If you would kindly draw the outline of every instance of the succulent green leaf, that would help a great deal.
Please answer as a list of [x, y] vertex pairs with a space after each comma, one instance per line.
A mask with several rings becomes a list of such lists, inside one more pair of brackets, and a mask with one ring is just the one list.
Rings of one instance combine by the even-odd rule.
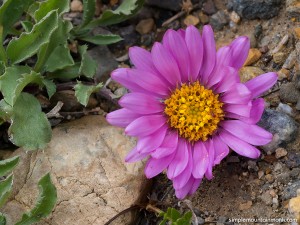
[[79, 69], [81, 65], [81, 63], [80, 62], [76, 62], [73, 66], [70, 66], [65, 68], [61, 70], [58, 70], [48, 75], [48, 78], [55, 79], [67, 80], [76, 78], [80, 76]]
[[166, 225], [167, 219], [163, 219], [159, 224], [160, 225]]
[[59, 18], [58, 23], [58, 27], [52, 34], [49, 42], [48, 42], [42, 46], [38, 53], [38, 59], [35, 68], [36, 71], [40, 71], [44, 66], [47, 61], [51, 56], [53, 52], [58, 46], [62, 46], [67, 45], [67, 40], [69, 37], [69, 33], [73, 26], [72, 25], [70, 21], [65, 21]]
[[56, 70], [63, 69], [69, 66], [70, 66], [74, 65], [74, 61], [70, 53], [68, 46], [64, 45], [65, 46], [60, 45], [56, 47], [48, 59], [45, 65], [45, 70], [50, 72], [54, 72]]
[[70, 1], [68, 0], [46, 0], [40, 3], [40, 7], [35, 11], [34, 16], [34, 17], [37, 22], [39, 21], [46, 16], [49, 12], [53, 10], [57, 10], [59, 16], [64, 13], [69, 11], [70, 10], [69, 3], [70, 5]]
[[81, 27], [84, 27], [86, 25], [94, 18], [96, 6], [96, 0], [83, 0], [83, 21], [81, 25]]
[[33, 24], [29, 21], [21, 21], [21, 24], [25, 31], [26, 32], [30, 32], [32, 30], [33, 26]]
[[24, 214], [23, 215], [21, 220], [14, 225], [29, 225], [33, 223], [35, 223], [48, 216], [52, 211], [56, 203], [57, 199], [57, 193], [56, 189], [51, 180], [49, 173], [45, 175], [45, 176], [41, 178], [38, 184], [39, 186], [40, 192], [36, 203], [34, 208], [31, 211]]
[[17, 96], [16, 95], [16, 88], [19, 82], [18, 81], [22, 76], [23, 74], [30, 73], [30, 68], [26, 66], [14, 66], [12, 67], [7, 67], [4, 74], [1, 76], [0, 77], [0, 89], [4, 98], [4, 99], [9, 105], [13, 106], [15, 100]]
[[93, 85], [85, 85], [80, 82], [78, 82], [74, 87], [75, 91], [75, 95], [77, 98], [77, 99], [82, 105], [86, 106], [88, 103], [89, 98], [92, 93], [99, 91], [102, 86], [103, 86], [102, 83], [100, 83], [97, 85], [91, 86]]
[[51, 35], [58, 26], [58, 16], [57, 11], [53, 10], [47, 14], [44, 18], [34, 25], [30, 33], [22, 33], [18, 39], [14, 39], [10, 42], [7, 47], [7, 54], [13, 64], [18, 63], [32, 56], [37, 53], [40, 48], [46, 43], [49, 42]]
[[13, 175], [8, 176], [5, 180], [4, 180], [0, 182], [0, 207], [2, 207], [6, 201], [10, 194], [12, 189], [13, 179]]
[[171, 210], [171, 216], [170, 214], [172, 221], [175, 221], [181, 217], [180, 212], [177, 210], [173, 208]]
[[29, 6], [35, 1], [33, 0], [8, 0], [3, 2], [2, 6], [0, 8], [0, 26], [3, 26], [3, 40], [15, 23], [19, 20], [22, 15], [24, 11], [26, 11]]
[[30, 17], [34, 18], [34, 16], [35, 12], [39, 9], [40, 5], [40, 2], [36, 1], [32, 3], [29, 7], [27, 11], [27, 14], [31, 16]]
[[6, 225], [6, 218], [1, 212], [0, 215], [0, 225]]
[[106, 10], [102, 15], [101, 17], [90, 22], [86, 27], [89, 28], [93, 28], [97, 26], [105, 26], [119, 23], [129, 18], [139, 10], [142, 6], [144, 2], [144, 0], [126, 0], [115, 10], [114, 11], [110, 10]]
[[97, 69], [97, 64], [95, 60], [94, 60], [88, 55], [87, 50], [87, 45], [82, 45], [84, 46], [79, 46], [79, 52], [81, 56], [81, 64], [79, 70], [79, 74], [81, 74], [87, 77], [88, 77], [92, 78], [95, 74]]
[[123, 40], [119, 35], [97, 35], [93, 36], [88, 36], [80, 37], [80, 39], [85, 41], [88, 42], [98, 45], [106, 45], [115, 43], [120, 41]]
[[51, 127], [49, 122], [45, 114], [41, 111], [41, 107], [39, 101], [35, 97], [30, 94], [26, 93], [21, 93], [17, 99], [13, 108], [13, 113], [11, 119], [12, 123], [9, 129], [9, 132], [11, 140], [15, 145], [22, 147], [26, 150], [32, 150], [41, 149], [45, 148], [47, 144], [51, 139]]
[[47, 90], [49, 97], [50, 97], [55, 93], [55, 89], [56, 89], [55, 85], [52, 81], [48, 80], [44, 80], [46, 79], [40, 74], [33, 71], [30, 72], [30, 71], [29, 67], [13, 66], [15, 67], [11, 67], [7, 68], [5, 73], [0, 78], [0, 89], [3, 95], [6, 102], [12, 106], [13, 106], [16, 100], [22, 91], [28, 84], [33, 83], [38, 85], [41, 87], [45, 86]]
[[15, 167], [18, 164], [19, 160], [19, 156], [17, 156], [3, 160], [0, 161], [0, 177], [2, 177], [10, 173]]

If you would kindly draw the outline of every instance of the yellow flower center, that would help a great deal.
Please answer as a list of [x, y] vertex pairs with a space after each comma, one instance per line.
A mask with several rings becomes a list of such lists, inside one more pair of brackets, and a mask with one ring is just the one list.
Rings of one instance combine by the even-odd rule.
[[207, 89], [203, 86], [197, 81], [191, 84], [183, 84], [180, 88], [176, 88], [176, 89], [169, 98], [164, 101], [165, 107], [164, 111], [168, 118], [168, 122], [170, 126], [178, 130], [180, 136], [192, 142], [200, 140], [206, 141], [210, 135], [212, 135], [216, 130], [220, 121], [224, 119], [224, 113], [222, 108], [223, 104], [218, 98], [220, 96], [213, 93], [212, 90]]

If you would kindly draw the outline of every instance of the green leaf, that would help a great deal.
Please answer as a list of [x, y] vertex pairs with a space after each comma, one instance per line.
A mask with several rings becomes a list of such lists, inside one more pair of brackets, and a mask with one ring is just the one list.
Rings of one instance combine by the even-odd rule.
[[57, 46], [52, 53], [48, 59], [45, 65], [45, 70], [50, 72], [54, 72], [56, 70], [63, 69], [69, 66], [70, 66], [74, 65], [74, 61], [70, 53], [69, 47], [65, 45], [63, 46]]
[[97, 35], [93, 36], [90, 36], [80, 37], [80, 39], [85, 41], [88, 42], [98, 45], [106, 45], [115, 43], [120, 41], [123, 40], [119, 35]]
[[51, 139], [51, 127], [49, 122], [45, 114], [41, 111], [41, 107], [39, 101], [33, 96], [27, 93], [21, 93], [17, 99], [13, 108], [13, 113], [11, 119], [12, 123], [9, 129], [9, 133], [12, 141], [15, 145], [22, 147], [26, 150], [32, 150], [41, 149], [45, 148], [47, 144]]
[[0, 207], [2, 207], [6, 201], [9, 196], [11, 192], [13, 181], [13, 175], [11, 175], [4, 180], [0, 182]]
[[79, 74], [82, 74], [86, 76], [91, 78], [95, 75], [97, 68], [97, 64], [95, 60], [94, 60], [88, 55], [87, 50], [87, 45], [82, 45], [84, 46], [79, 46], [79, 52], [81, 56], [81, 64], [79, 70]]
[[15, 67], [11, 67], [7, 68], [5, 73], [0, 78], [0, 91], [1, 89], [3, 95], [6, 102], [12, 106], [13, 106], [16, 100], [22, 91], [28, 84], [33, 83], [37, 84], [41, 87], [45, 86], [47, 90], [49, 97], [51, 97], [55, 92], [55, 84], [51, 81], [50, 80], [46, 81], [44, 77], [40, 74], [33, 71], [30, 72], [30, 68], [29, 67], [13, 66]]
[[0, 9], [0, 26], [3, 26], [3, 31], [4, 29], [3, 36], [3, 40], [15, 23], [19, 20], [22, 15], [24, 11], [26, 11], [29, 6], [35, 1], [33, 0], [6, 0], [8, 1], [4, 1], [4, 2]]
[[172, 221], [175, 221], [181, 217], [179, 216], [181, 216], [179, 211], [173, 208], [171, 210], [171, 217]]
[[70, 1], [68, 0], [46, 0], [42, 2], [41, 1], [40, 6], [36, 12], [35, 11], [34, 17], [37, 22], [41, 20], [44, 17], [51, 11], [53, 10], [57, 10], [59, 16], [64, 13], [69, 11], [70, 10], [69, 3], [70, 5]]
[[83, 0], [83, 21], [81, 25], [81, 27], [84, 27], [86, 25], [94, 18], [96, 6], [96, 0]]
[[1, 212], [0, 215], [0, 225], [6, 225], [6, 218]]
[[58, 27], [52, 34], [49, 42], [43, 45], [38, 53], [38, 58], [37, 62], [35, 66], [35, 69], [38, 73], [38, 71], [43, 70], [42, 69], [49, 58], [53, 52], [58, 46], [62, 46], [67, 45], [67, 40], [69, 37], [69, 33], [73, 26], [72, 25], [70, 21], [64, 21], [60, 18], [58, 21]]
[[15, 167], [18, 164], [19, 160], [19, 156], [17, 156], [3, 160], [0, 161], [0, 177], [2, 177], [10, 173]]
[[90, 22], [86, 27], [87, 28], [93, 28], [99, 26], [105, 26], [119, 23], [129, 18], [139, 10], [142, 6], [144, 2], [144, 0], [126, 0], [114, 11], [110, 10], [106, 10], [102, 15], [101, 17]]
[[40, 4], [41, 3], [36, 1], [32, 3], [29, 7], [27, 11], [27, 14], [31, 16], [33, 19], [34, 17], [35, 12], [39, 9], [40, 5]]
[[21, 21], [21, 24], [24, 29], [26, 32], [30, 32], [32, 30], [33, 26], [33, 24], [29, 21]]
[[76, 78], [80, 76], [79, 70], [81, 63], [77, 62], [72, 66], [67, 67], [61, 70], [58, 70], [48, 75], [48, 78], [55, 79], [67, 80]]
[[91, 94], [100, 90], [101, 87], [103, 86], [102, 83], [98, 83], [100, 84], [94, 86], [90, 85], [85, 85], [80, 82], [78, 82], [74, 87], [75, 91], [75, 95], [80, 103], [85, 106], [88, 104], [88, 101]]
[[41, 20], [36, 24], [35, 24], [30, 33], [22, 33], [20, 37], [11, 41], [10, 42], [7, 47], [7, 54], [13, 64], [18, 63], [32, 56], [37, 53], [40, 48], [46, 43], [49, 42], [50, 37], [54, 30], [57, 29], [58, 23], [58, 16], [57, 11], [51, 11]]
[[167, 219], [163, 219], [159, 224], [160, 225], [166, 225]]
[[12, 66], [14, 67], [10, 67], [6, 68], [5, 73], [1, 76], [0, 77], [0, 89], [4, 98], [4, 99], [9, 105], [13, 106], [15, 100], [17, 96], [16, 95], [16, 88], [19, 82], [18, 81], [22, 76], [23, 74], [30, 73], [30, 68], [26, 66]]
[[52, 211], [56, 203], [57, 199], [57, 193], [56, 189], [51, 180], [49, 173], [44, 176], [44, 177], [40, 179], [39, 183], [38, 183], [40, 191], [39, 196], [35, 205], [35, 206], [31, 211], [24, 214], [23, 215], [21, 220], [14, 225], [29, 225], [33, 223], [35, 223], [48, 216]]

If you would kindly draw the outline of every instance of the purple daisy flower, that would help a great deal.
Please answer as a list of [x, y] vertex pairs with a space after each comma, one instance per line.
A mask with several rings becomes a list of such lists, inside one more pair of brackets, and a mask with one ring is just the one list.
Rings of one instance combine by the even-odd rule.
[[248, 37], [240, 37], [236, 39], [228, 46], [220, 48], [217, 52], [213, 32], [211, 26], [204, 26], [202, 36], [195, 27], [190, 26], [185, 30], [168, 30], [164, 36], [162, 44], [157, 42], [153, 46], [151, 53], [139, 47], [131, 47], [128, 53], [135, 69], [121, 68], [113, 71], [112, 78], [126, 87], [131, 91], [120, 99], [119, 103], [123, 108], [107, 115], [107, 120], [110, 124], [126, 128], [124, 133], [138, 138], [137, 146], [126, 156], [126, 162], [134, 162], [149, 156], [145, 169], [146, 177], [151, 178], [166, 170], [168, 178], [172, 180], [176, 195], [180, 199], [195, 192], [204, 176], [208, 179], [213, 179], [212, 168], [217, 164], [229, 153], [229, 148], [241, 155], [251, 158], [258, 158], [261, 152], [254, 146], [267, 144], [273, 139], [271, 134], [255, 124], [259, 121], [264, 110], [264, 100], [258, 96], [273, 86], [277, 80], [277, 74], [272, 72], [261, 75], [245, 83], [240, 83], [238, 71], [243, 65], [247, 57], [250, 46]]

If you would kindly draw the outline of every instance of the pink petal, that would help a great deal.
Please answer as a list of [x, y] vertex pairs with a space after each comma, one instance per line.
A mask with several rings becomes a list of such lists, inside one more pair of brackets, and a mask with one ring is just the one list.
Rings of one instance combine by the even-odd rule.
[[172, 30], [168, 30], [164, 36], [163, 40], [163, 44], [166, 49], [172, 54], [179, 68], [181, 74], [181, 78], [182, 82], [184, 82], [188, 81], [189, 69], [189, 55], [188, 50], [186, 44], [184, 40], [176, 31]]
[[170, 82], [173, 86], [174, 87], [181, 82], [180, 70], [179, 69], [176, 61], [169, 51], [161, 44], [157, 42], [156, 42], [153, 47], [151, 53], [153, 62], [156, 68], [162, 75], [166, 80]]
[[135, 92], [148, 93], [147, 91], [146, 91], [141, 87], [137, 84], [136, 83], [129, 75], [129, 73], [128, 72], [132, 69], [124, 68], [120, 68], [115, 70], [114, 70], [111, 75], [111, 76], [113, 79], [114, 80], [121, 84], [125, 87], [131, 91]]
[[252, 92], [252, 98], [258, 97], [260, 95], [269, 89], [277, 82], [277, 78], [278, 78], [277, 74], [273, 72], [268, 72], [270, 73], [266, 73], [252, 79], [245, 83], [246, 87]]
[[256, 125], [247, 124], [239, 120], [227, 120], [225, 121], [224, 121], [220, 124], [223, 128], [236, 137], [250, 144], [255, 145], [265, 145], [269, 143], [272, 139], [272, 134], [260, 127]]
[[[218, 83], [225, 77], [228, 72], [223, 70], [229, 70], [229, 68], [225, 68], [228, 66], [230, 59], [231, 50], [229, 46], [225, 46], [225, 47], [220, 48], [217, 52], [216, 64], [212, 73], [209, 80], [208, 79], [207, 87], [209, 88]], [[231, 72], [230, 70], [229, 72]]]
[[140, 70], [132, 69], [128, 71], [128, 77], [130, 80], [134, 80], [139, 86], [147, 91], [148, 91], [161, 96], [165, 96], [169, 94], [169, 89], [163, 80], [162, 80], [158, 77], [152, 73], [146, 71]]
[[209, 161], [209, 156], [204, 144], [200, 141], [199, 141], [194, 145], [193, 158], [193, 168], [192, 172], [194, 177], [197, 178], [203, 178], [204, 175], [207, 169], [207, 168]]
[[249, 38], [245, 36], [240, 36], [242, 37], [239, 37], [232, 42], [230, 46], [231, 48], [231, 61], [230, 66], [235, 67], [233, 68], [240, 69], [243, 65], [244, 63], [247, 58], [250, 47], [250, 43]]
[[139, 161], [143, 159], [149, 155], [149, 153], [143, 154], [139, 153], [136, 147], [128, 153], [125, 159], [125, 162], [130, 163], [131, 163]]
[[221, 129], [218, 130], [220, 130], [220, 134], [219, 135], [223, 142], [225, 143], [233, 150], [237, 153], [243, 156], [245, 156], [251, 158], [257, 158], [260, 156], [260, 152], [258, 149], [251, 145], [232, 135], [226, 131]]
[[178, 29], [177, 32], [183, 39], [185, 39], [186, 31], [183, 29]]
[[247, 104], [227, 104], [223, 106], [224, 111], [232, 113], [245, 117], [249, 117], [252, 107], [252, 103], [251, 101]]
[[125, 95], [118, 101], [121, 106], [137, 113], [144, 114], [151, 114], [160, 112], [164, 111], [164, 107], [162, 103], [160, 103], [158, 99], [153, 96], [148, 95], [141, 93], [129, 93]]
[[123, 108], [112, 112], [106, 115], [106, 120], [112, 125], [121, 127], [125, 127], [134, 120], [141, 116], [141, 115], [127, 109], [125, 109]]
[[195, 178], [191, 176], [189, 180], [183, 188], [179, 189], [175, 189], [175, 193], [177, 198], [182, 199], [187, 195], [190, 194], [190, 195], [195, 193], [199, 186], [202, 180], [203, 179], [195, 179]]
[[147, 163], [145, 167], [145, 174], [147, 178], [151, 178], [157, 175], [167, 168], [170, 163], [174, 157], [175, 154], [172, 154], [165, 157], [159, 158], [160, 159], [150, 158], [147, 162]]
[[188, 194], [190, 195], [194, 194], [200, 185], [200, 184], [202, 180], [203, 179], [194, 179], [194, 181], [192, 185]]
[[229, 149], [227, 145], [220, 139], [218, 135], [215, 135], [213, 138], [213, 143], [215, 151], [214, 160], [214, 161], [213, 165], [216, 165], [220, 163], [229, 153]]
[[168, 132], [170, 133], [166, 134], [165, 138], [163, 141], [163, 142], [160, 147], [155, 150], [151, 155], [154, 158], [161, 158], [171, 154], [176, 150], [178, 142], [178, 137], [177, 133], [173, 132]]
[[186, 167], [188, 163], [189, 158], [189, 154], [187, 144], [184, 139], [179, 139], [178, 145], [176, 151], [174, 159], [173, 159], [168, 168], [168, 170], [167, 175], [169, 179], [172, 179], [182, 173], [183, 171]]
[[158, 72], [155, 67], [153, 63], [151, 53], [148, 51], [142, 48], [138, 47], [130, 47], [129, 50], [129, 55], [130, 59], [134, 65], [137, 69], [151, 73], [157, 75]]
[[147, 116], [143, 116], [138, 118], [132, 122], [126, 127], [125, 132], [127, 135], [132, 136], [137, 136], [141, 137], [149, 135], [155, 132], [167, 122], [164, 116], [162, 115], [149, 115]]
[[185, 39], [185, 40], [189, 54], [190, 65], [190, 69], [189, 73], [191, 82], [192, 81], [196, 81], [197, 78], [202, 65], [203, 57], [203, 44], [201, 36], [199, 30], [193, 26], [188, 26], [186, 30]]
[[167, 129], [168, 129], [167, 125], [163, 125], [163, 126], [153, 133], [148, 136], [142, 137], [141, 137], [137, 143], [137, 147], [138, 151], [142, 154], [145, 153], [149, 153], [153, 151], [159, 147], [162, 143], [165, 137]]
[[221, 101], [226, 103], [237, 104], [248, 104], [248, 103], [251, 99], [251, 94], [250, 90], [243, 84], [239, 83], [235, 85], [231, 88], [231, 89], [224, 93], [225, 94], [221, 97]]
[[214, 144], [213, 146], [212, 140], [207, 140], [209, 141], [204, 142], [204, 144], [208, 152], [209, 157], [208, 158], [208, 162], [209, 160], [208, 164], [207, 169], [205, 173], [205, 177], [209, 180], [211, 180], [213, 177], [212, 171], [214, 163], [215, 153]]
[[209, 77], [213, 70], [216, 62], [216, 47], [214, 38], [214, 34], [212, 29], [210, 25], [205, 25], [203, 28], [202, 36], [203, 40], [203, 60], [202, 67], [200, 71], [200, 80], [203, 84], [207, 84]]
[[238, 72], [235, 68], [227, 66], [225, 67], [220, 68], [220, 72], [224, 73], [223, 74], [222, 80], [216, 85], [215, 85], [214, 89], [216, 93], [220, 93], [225, 92], [229, 90], [235, 86], [233, 85], [235, 85], [240, 82]]
[[252, 101], [252, 105], [249, 117], [246, 117], [238, 115], [234, 113], [226, 113], [226, 117], [237, 119], [238, 119], [248, 124], [256, 124], [260, 119], [263, 113], [264, 109], [264, 99], [260, 98], [259, 98]]
[[174, 189], [181, 189], [188, 181], [191, 176], [192, 172], [193, 164], [192, 156], [190, 143], [189, 145], [188, 143], [188, 150], [189, 156], [188, 163], [186, 167], [183, 171], [183, 172], [179, 174], [179, 175], [174, 178], [173, 179], [173, 185]]

